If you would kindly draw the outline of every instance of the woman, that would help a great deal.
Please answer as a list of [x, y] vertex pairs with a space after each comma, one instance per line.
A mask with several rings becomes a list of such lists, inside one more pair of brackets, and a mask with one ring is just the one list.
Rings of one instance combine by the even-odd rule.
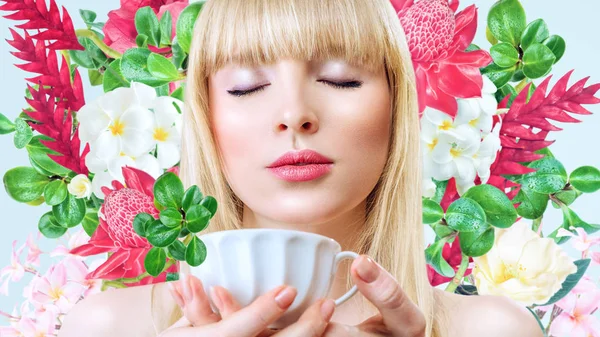
[[[432, 288], [426, 276], [421, 201], [421, 165], [419, 143], [419, 122], [414, 76], [404, 34], [390, 0], [207, 0], [196, 23], [189, 60], [180, 175], [186, 187], [195, 184], [218, 200], [220, 206], [207, 231], [262, 227], [294, 229], [324, 234], [341, 243], [343, 250], [352, 250], [367, 255], [338, 270], [329, 298], [343, 294], [351, 283], [358, 284], [359, 294], [334, 310], [330, 301], [320, 300], [307, 310], [298, 322], [277, 332], [265, 329], [290, 306], [296, 290], [279, 286], [242, 309], [222, 287], [207, 295], [199, 279], [184, 276], [169, 288], [164, 284], [107, 291], [83, 300], [68, 315], [59, 336], [80, 336], [83, 328], [88, 336], [267, 336], [438, 336], [542, 336], [533, 315], [505, 298], [480, 296], [463, 297]], [[301, 157], [300, 150], [319, 151], [330, 168], [315, 175], [310, 169], [296, 168], [276, 175], [268, 167], [283, 154], [291, 151], [309, 163], [314, 157]], [[213, 313], [207, 301], [211, 295], [221, 314]]]

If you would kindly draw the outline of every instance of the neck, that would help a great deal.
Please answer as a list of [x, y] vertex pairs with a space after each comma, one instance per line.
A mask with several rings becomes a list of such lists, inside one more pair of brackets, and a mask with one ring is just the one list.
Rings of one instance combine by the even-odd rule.
[[[358, 205], [334, 218], [307, 224], [288, 223], [275, 220], [259, 215], [244, 205], [242, 227], [245, 228], [270, 228], [298, 230], [315, 233], [329, 237], [340, 243], [342, 251], [348, 250], [357, 251], [359, 234], [364, 230], [366, 211], [366, 200]], [[332, 298], [336, 298], [342, 295], [348, 290], [347, 285], [348, 278], [350, 277], [350, 269], [351, 261], [341, 263], [332, 284], [331, 290], [328, 297]]]

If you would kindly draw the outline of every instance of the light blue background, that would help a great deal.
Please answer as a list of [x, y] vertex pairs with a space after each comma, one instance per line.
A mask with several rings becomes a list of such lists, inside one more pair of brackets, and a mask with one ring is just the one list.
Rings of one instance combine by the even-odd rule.
[[[563, 75], [570, 70], [574, 69], [569, 85], [586, 76], [591, 76], [588, 85], [600, 81], [600, 69], [597, 65], [600, 41], [596, 32], [600, 30], [600, 21], [597, 14], [600, 10], [600, 3], [593, 1], [573, 1], [568, 4], [561, 2], [549, 2], [545, 0], [522, 1], [526, 10], [528, 22], [542, 17], [547, 23], [552, 34], [558, 34], [565, 38], [567, 45], [566, 53], [563, 58], [553, 69], [550, 87]], [[583, 165], [590, 165], [600, 168], [600, 105], [585, 106], [595, 114], [580, 117], [581, 123], [575, 124], [557, 123], [564, 131], [550, 133], [548, 139], [557, 139], [550, 149], [564, 164], [569, 173], [576, 168]], [[0, 188], [0, 213], [3, 219], [0, 223], [0, 269], [10, 263], [12, 241], [16, 239], [19, 245], [24, 243], [28, 234], [36, 231], [39, 218], [51, 208], [43, 204], [36, 207], [18, 203], [9, 197], [3, 188]], [[3, 40], [11, 38], [8, 28], [14, 26], [16, 22], [1, 18], [0, 23], [0, 96], [2, 100], [0, 111], [12, 121], [26, 105], [23, 98], [26, 86], [24, 78], [32, 76], [12, 65], [21, 61], [9, 54], [13, 49]], [[105, 21], [108, 11], [119, 6], [119, 0], [89, 1], [84, 2], [73, 0], [60, 0], [59, 4], [65, 6], [69, 11], [77, 29], [85, 26], [78, 13], [79, 8], [89, 9], [98, 13], [98, 21]], [[29, 166], [27, 151], [14, 148], [12, 135], [0, 136], [0, 173], [2, 177], [6, 171], [17, 166]], [[591, 195], [585, 194], [578, 199], [572, 208], [587, 222], [600, 223], [600, 192]], [[493, 1], [462, 1], [461, 9], [474, 2], [479, 9], [479, 28], [474, 42], [483, 48], [489, 49], [489, 44], [485, 39], [485, 22], [487, 13]], [[22, 301], [21, 290], [32, 277], [28, 273], [20, 283], [10, 285], [10, 297], [0, 297], [0, 310], [10, 312], [15, 304]], [[562, 222], [561, 212], [549, 206], [543, 222], [547, 234]], [[86, 101], [90, 101], [102, 94], [101, 87], [89, 87], [86, 73], [82, 72]], [[55, 246], [56, 241], [42, 238], [39, 243], [43, 251], [49, 251]], [[44, 272], [52, 262], [46, 255], [39, 270]], [[577, 252], [568, 244], [564, 246], [574, 258], [578, 258]], [[600, 267], [596, 266], [590, 274], [598, 281]], [[26, 257], [27, 251], [23, 250], [22, 259]], [[426, 238], [431, 241], [431, 232]]]

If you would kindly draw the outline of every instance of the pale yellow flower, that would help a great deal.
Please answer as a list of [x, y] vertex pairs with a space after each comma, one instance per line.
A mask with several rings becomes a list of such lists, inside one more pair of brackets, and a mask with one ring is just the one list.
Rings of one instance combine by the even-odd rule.
[[71, 181], [67, 186], [68, 192], [75, 196], [77, 198], [86, 198], [90, 196], [92, 192], [92, 185], [89, 179], [86, 175], [82, 174], [77, 174]]
[[576, 272], [577, 268], [570, 257], [550, 238], [542, 238], [530, 228], [530, 224], [525, 221], [520, 221], [507, 229], [497, 229], [493, 248], [485, 255], [473, 258], [475, 265], [473, 269], [473, 274], [478, 293], [484, 295], [497, 295], [506, 296], [524, 305], [541, 304], [545, 303], [558, 291], [568, 275]]

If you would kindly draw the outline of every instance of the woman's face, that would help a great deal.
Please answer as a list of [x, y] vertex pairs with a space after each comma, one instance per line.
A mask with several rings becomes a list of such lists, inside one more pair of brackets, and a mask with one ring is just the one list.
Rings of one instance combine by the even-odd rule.
[[[385, 164], [390, 136], [391, 110], [389, 89], [383, 63], [378, 72], [373, 73], [340, 60], [313, 61], [309, 62], [284, 59], [277, 63], [266, 66], [242, 67], [230, 64], [209, 78], [209, 106], [218, 149], [222, 154], [226, 178], [235, 194], [241, 199], [253, 216], [266, 220], [294, 224], [317, 224], [332, 220], [343, 213], [360, 206], [377, 183]], [[313, 150], [330, 159], [331, 163], [302, 168], [297, 166], [273, 170], [268, 167], [287, 151], [299, 151], [305, 149]], [[276, 172], [296, 174], [296, 180], [287, 180]], [[317, 177], [303, 176], [307, 171], [325, 173]], [[334, 87], [335, 82], [349, 87]]]

